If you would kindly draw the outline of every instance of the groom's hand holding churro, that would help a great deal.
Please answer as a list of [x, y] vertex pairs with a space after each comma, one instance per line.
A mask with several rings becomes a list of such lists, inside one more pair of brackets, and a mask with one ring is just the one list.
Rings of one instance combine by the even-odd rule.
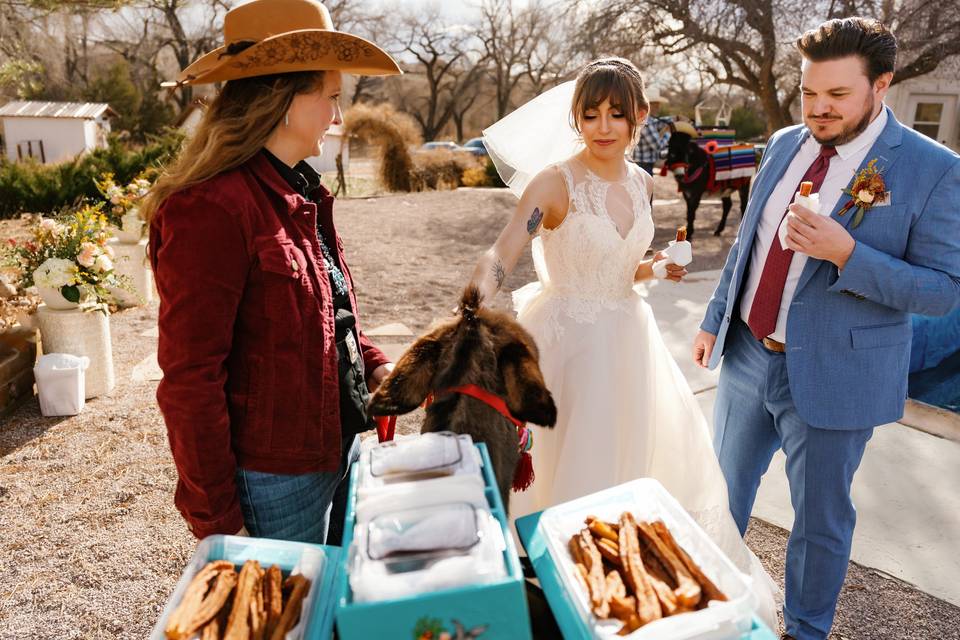
[[811, 257], [831, 262], [842, 270], [853, 251], [855, 246], [855, 240], [842, 225], [829, 216], [822, 216], [799, 204], [790, 204], [790, 214], [787, 221], [786, 246], [796, 252], [801, 252]]

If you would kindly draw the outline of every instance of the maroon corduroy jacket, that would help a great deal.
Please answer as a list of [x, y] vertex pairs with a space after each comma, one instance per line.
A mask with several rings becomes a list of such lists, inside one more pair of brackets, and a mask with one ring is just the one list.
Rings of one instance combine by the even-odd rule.
[[[179, 478], [174, 502], [198, 538], [217, 533], [234, 534], [243, 524], [235, 483], [236, 467], [271, 473], [290, 474], [337, 470], [341, 455], [337, 353], [334, 338], [333, 295], [316, 234], [318, 216], [329, 247], [336, 248], [349, 288], [355, 315], [357, 306], [350, 275], [332, 217], [333, 196], [322, 186], [316, 195], [317, 206], [292, 190], [261, 153], [240, 167], [171, 196], [161, 205], [150, 226], [150, 255], [160, 298], [158, 359], [164, 375], [157, 392]], [[360, 331], [360, 345], [367, 375], [389, 360]]]

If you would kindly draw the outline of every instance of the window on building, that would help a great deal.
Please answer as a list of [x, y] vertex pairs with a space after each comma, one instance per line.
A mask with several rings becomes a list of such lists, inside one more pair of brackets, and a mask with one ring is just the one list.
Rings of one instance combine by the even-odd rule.
[[943, 112], [944, 104], [940, 102], [917, 102], [915, 110], [913, 128], [934, 140], [938, 140], [939, 136], [941, 119]]

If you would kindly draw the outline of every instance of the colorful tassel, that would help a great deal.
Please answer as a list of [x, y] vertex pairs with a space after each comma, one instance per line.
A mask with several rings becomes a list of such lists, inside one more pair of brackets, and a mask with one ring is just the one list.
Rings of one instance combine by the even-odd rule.
[[528, 451], [522, 453], [516, 468], [513, 480], [513, 491], [519, 492], [525, 490], [531, 486], [535, 479], [532, 457]]

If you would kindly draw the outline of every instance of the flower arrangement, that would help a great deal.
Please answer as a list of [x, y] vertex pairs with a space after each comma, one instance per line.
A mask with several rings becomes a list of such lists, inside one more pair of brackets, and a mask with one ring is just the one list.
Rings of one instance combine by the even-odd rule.
[[94, 181], [98, 190], [104, 198], [106, 210], [105, 214], [108, 224], [118, 228], [124, 228], [124, 217], [130, 214], [135, 214], [135, 209], [139, 202], [147, 193], [151, 186], [151, 182], [142, 174], [125, 186], [117, 184], [112, 173], [104, 173], [99, 181]]
[[100, 205], [92, 206], [87, 205], [56, 219], [44, 218], [31, 229], [31, 239], [20, 242], [10, 238], [4, 252], [4, 262], [19, 273], [21, 286], [25, 288], [35, 286], [43, 293], [43, 289], [56, 290], [70, 303], [90, 302], [97, 304], [113, 301], [109, 287], [129, 288], [128, 280], [114, 272], [114, 251], [107, 243], [110, 237], [106, 216], [102, 213]]
[[844, 189], [843, 193], [851, 198], [839, 211], [839, 215], [843, 216], [848, 211], [855, 208], [854, 216], [851, 224], [852, 228], [857, 228], [862, 221], [865, 214], [872, 206], [884, 202], [889, 195], [882, 174], [882, 170], [876, 167], [877, 159], [871, 159], [866, 167], [856, 175], [850, 187]]

